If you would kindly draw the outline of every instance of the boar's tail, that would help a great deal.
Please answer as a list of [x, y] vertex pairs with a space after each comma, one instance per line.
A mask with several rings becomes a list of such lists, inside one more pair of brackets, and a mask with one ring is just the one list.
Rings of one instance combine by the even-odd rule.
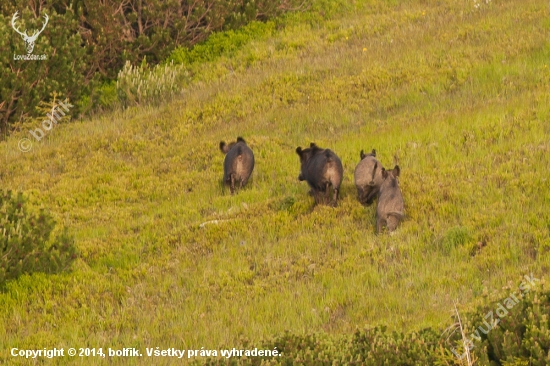
[[331, 162], [333, 161], [333, 157], [328, 149], [327, 151], [326, 149], [325, 154], [326, 159], [327, 157], [327, 162]]
[[374, 185], [374, 180], [376, 172], [376, 170], [378, 166], [378, 162], [375, 162], [374, 167], [372, 172], [371, 183], [372, 184]]

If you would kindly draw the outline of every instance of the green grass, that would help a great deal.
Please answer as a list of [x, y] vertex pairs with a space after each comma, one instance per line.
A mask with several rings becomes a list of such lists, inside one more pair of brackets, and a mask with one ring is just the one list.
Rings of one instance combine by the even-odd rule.
[[[297, 333], [322, 331], [337, 335], [380, 324], [399, 331], [431, 326], [444, 329], [452, 323], [453, 300], [458, 299], [462, 309], [474, 308], [485, 289], [498, 289], [531, 272], [540, 279], [550, 268], [550, 186], [548, 180], [550, 161], [550, 11], [543, 0], [495, 0], [475, 10], [473, 1], [444, 0], [431, 2], [419, 1], [358, 1], [326, 18], [315, 12], [290, 16], [268, 39], [252, 40], [230, 54], [196, 67], [193, 79], [180, 97], [158, 107], [137, 107], [82, 122], [59, 125], [25, 155], [18, 150], [16, 134], [0, 145], [2, 187], [30, 191], [39, 196], [61, 224], [69, 227], [82, 254], [69, 274], [25, 276], [9, 283], [0, 296], [0, 361], [26, 363], [8, 355], [11, 348], [76, 347], [172, 347], [186, 349], [237, 347], [245, 338], [253, 344], [288, 330]], [[375, 148], [386, 168], [399, 163], [407, 217], [394, 236], [375, 235], [375, 207], [362, 207], [356, 200], [353, 173], [360, 151]], [[336, 151], [343, 161], [345, 177], [339, 207], [314, 206], [305, 182], [298, 182], [299, 160], [294, 148], [313, 142]], [[217, 147], [220, 140], [232, 140], [243, 135], [255, 153], [256, 165], [251, 185], [232, 197], [221, 186], [223, 155]], [[170, 359], [115, 359], [130, 364], [165, 364]], [[107, 364], [109, 359], [93, 359], [94, 363]]]

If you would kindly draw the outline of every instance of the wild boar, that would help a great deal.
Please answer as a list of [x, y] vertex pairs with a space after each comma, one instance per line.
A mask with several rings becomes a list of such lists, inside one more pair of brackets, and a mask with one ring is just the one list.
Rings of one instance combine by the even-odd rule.
[[[301, 181], [306, 180], [311, 189], [311, 192], [314, 197], [317, 204], [326, 202], [336, 207], [341, 183], [343, 178], [343, 168], [340, 158], [331, 150], [318, 147], [315, 143], [311, 143], [309, 148], [303, 149], [297, 146], [296, 153], [299, 155], [301, 164], [301, 171], [298, 178]], [[330, 199], [330, 185], [333, 190], [332, 201], [329, 203]]]
[[235, 184], [238, 183], [240, 188], [246, 185], [254, 169], [254, 155], [251, 149], [247, 145], [245, 141], [242, 137], [238, 137], [236, 142], [234, 142], [227, 144], [223, 141], [220, 142], [219, 147], [221, 151], [225, 154], [224, 165], [224, 174], [223, 181], [225, 185], [229, 185], [231, 194], [234, 194], [235, 190]]
[[391, 170], [386, 170], [382, 168], [382, 172], [383, 182], [380, 188], [377, 207], [377, 233], [380, 233], [385, 225], [387, 226], [389, 232], [394, 231], [402, 218], [404, 217], [404, 202], [397, 178], [400, 173], [400, 169], [397, 165]]
[[370, 205], [378, 195], [380, 187], [383, 181], [382, 174], [383, 165], [376, 159], [376, 150], [373, 149], [371, 153], [365, 155], [362, 149], [360, 153], [361, 160], [356, 166], [354, 174], [354, 179], [357, 190], [358, 198], [359, 202], [364, 205]]

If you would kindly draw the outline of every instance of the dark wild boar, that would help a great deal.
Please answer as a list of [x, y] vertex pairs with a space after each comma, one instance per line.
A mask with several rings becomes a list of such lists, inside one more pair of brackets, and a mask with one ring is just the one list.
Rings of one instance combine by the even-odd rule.
[[309, 148], [303, 149], [299, 146], [295, 151], [299, 155], [301, 164], [301, 171], [298, 179], [301, 181], [306, 180], [309, 186], [317, 204], [322, 203], [329, 203], [330, 199], [330, 186], [333, 190], [333, 196], [330, 205], [336, 206], [341, 183], [343, 178], [343, 167], [340, 159], [332, 150], [319, 148], [315, 143], [311, 143]]
[[222, 140], [219, 145], [221, 151], [226, 154], [224, 162], [224, 174], [223, 181], [225, 185], [229, 185], [231, 193], [232, 195], [235, 191], [235, 184], [238, 183], [240, 188], [246, 185], [251, 175], [254, 168], [254, 155], [251, 149], [247, 145], [245, 141], [242, 137], [238, 137], [236, 142], [234, 142], [227, 144]]
[[377, 207], [377, 233], [381, 233], [383, 226], [387, 226], [389, 232], [394, 231], [402, 218], [404, 217], [404, 202], [397, 178], [400, 173], [400, 169], [397, 165], [391, 170], [382, 169], [382, 176], [384, 180], [380, 188]]
[[373, 203], [374, 199], [378, 196], [380, 188], [383, 182], [382, 172], [383, 166], [376, 158], [376, 150], [373, 149], [371, 153], [365, 155], [362, 149], [360, 153], [361, 160], [356, 166], [354, 174], [354, 179], [357, 190], [358, 198], [359, 202], [364, 205], [369, 205]]

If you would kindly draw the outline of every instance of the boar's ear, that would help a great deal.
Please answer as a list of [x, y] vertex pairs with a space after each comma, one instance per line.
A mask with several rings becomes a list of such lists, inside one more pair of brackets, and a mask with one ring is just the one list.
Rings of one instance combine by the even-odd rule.
[[312, 148], [316, 147], [316, 144], [313, 142], [310, 143], [310, 148]]
[[383, 179], [386, 179], [388, 175], [388, 173], [385, 168], [382, 167], [382, 171], [381, 169]]
[[363, 150], [360, 151], [360, 156], [361, 160], [365, 158], [367, 156], [365, 155]]
[[237, 136], [237, 142], [241, 142], [246, 143], [244, 139], [243, 138], [239, 136], [238, 138]]
[[226, 154], [228, 149], [227, 150], [227, 146], [225, 142], [223, 141], [221, 141], [219, 145], [220, 150], [225, 154]]
[[296, 153], [300, 156], [302, 155], [302, 149], [301, 147], [297, 147], [296, 149]]
[[374, 157], [376, 157], [376, 150], [374, 149], [372, 149], [372, 151], [370, 155]]
[[392, 173], [395, 177], [398, 177], [400, 174], [400, 167], [397, 165], [396, 165], [393, 170]]

